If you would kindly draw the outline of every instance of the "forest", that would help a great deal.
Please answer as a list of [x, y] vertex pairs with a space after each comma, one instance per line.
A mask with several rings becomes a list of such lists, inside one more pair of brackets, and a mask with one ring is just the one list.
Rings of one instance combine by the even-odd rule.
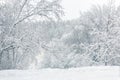
[[4, 1], [0, 3], [0, 70], [11, 69], [30, 69], [35, 68], [33, 69], [50, 68], [59, 68], [63, 69], [70, 68], [74, 68], [86, 66], [120, 66], [120, 5], [116, 6], [114, 2], [110, 1], [106, 4], [101, 6], [99, 5], [93, 5], [93, 7], [89, 10], [84, 12], [80, 12], [80, 14], [78, 18], [70, 20], [63, 20], [62, 17], [65, 16], [64, 8], [61, 5], [61, 0], [2, 0]]

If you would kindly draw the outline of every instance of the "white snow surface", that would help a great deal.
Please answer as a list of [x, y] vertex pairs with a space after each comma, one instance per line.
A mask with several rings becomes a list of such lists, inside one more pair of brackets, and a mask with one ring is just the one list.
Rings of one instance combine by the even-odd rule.
[[63, 69], [48, 69], [32, 70], [1, 70], [0, 73], [0, 80], [120, 80], [120, 68], [118, 67], [106, 67], [100, 66], [102, 67], [83, 67], [79, 68]]

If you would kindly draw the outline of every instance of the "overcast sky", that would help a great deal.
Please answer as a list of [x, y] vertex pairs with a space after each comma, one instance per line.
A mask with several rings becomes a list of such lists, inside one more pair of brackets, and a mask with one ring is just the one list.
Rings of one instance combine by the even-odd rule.
[[[82, 12], [89, 10], [92, 6], [93, 5], [102, 5], [107, 3], [109, 3], [107, 2], [111, 0], [62, 0], [61, 4], [62, 4], [63, 7], [65, 12], [65, 16], [63, 18], [64, 20], [68, 20], [78, 18], [80, 14], [80, 10]], [[120, 4], [120, 0], [114, 0], [116, 3], [116, 5]], [[4, 1], [6, 0], [0, 0], [0, 2]]]
[[[83, 11], [81, 12], [86, 11], [89, 9], [91, 9], [89, 8], [93, 6], [91, 5], [97, 5], [97, 4], [101, 5], [105, 4], [110, 0], [62, 0], [62, 5], [64, 9], [65, 13], [65, 17], [64, 18], [65, 20], [72, 19], [79, 17], [80, 11]], [[120, 4], [120, 0], [116, 0], [116, 5]]]

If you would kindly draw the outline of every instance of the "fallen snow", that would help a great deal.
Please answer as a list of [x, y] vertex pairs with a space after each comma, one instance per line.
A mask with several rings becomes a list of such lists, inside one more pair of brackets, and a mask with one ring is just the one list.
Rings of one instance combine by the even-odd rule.
[[120, 74], [119, 70], [120, 71], [119, 67], [81, 67], [83, 68], [79, 68], [65, 69], [49, 69], [33, 70], [1, 70], [0, 73], [0, 80], [120, 80]]

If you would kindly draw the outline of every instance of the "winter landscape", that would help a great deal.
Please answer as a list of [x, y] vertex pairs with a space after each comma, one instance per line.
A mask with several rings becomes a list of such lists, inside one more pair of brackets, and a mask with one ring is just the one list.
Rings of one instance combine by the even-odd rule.
[[0, 80], [120, 80], [120, 0], [0, 0]]

